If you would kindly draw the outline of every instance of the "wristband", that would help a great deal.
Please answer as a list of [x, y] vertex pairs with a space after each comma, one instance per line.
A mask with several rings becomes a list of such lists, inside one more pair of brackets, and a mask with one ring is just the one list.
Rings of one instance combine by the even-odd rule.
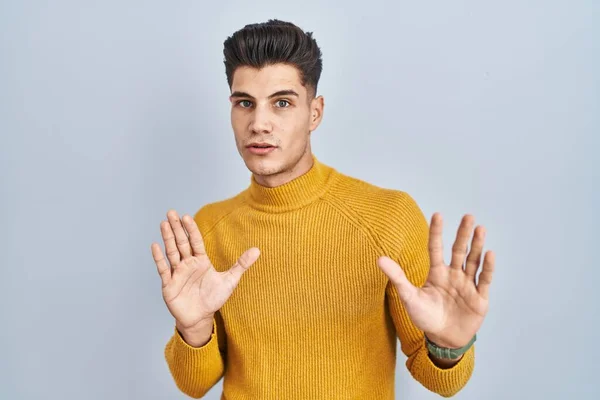
[[469, 350], [476, 340], [476, 335], [474, 335], [467, 345], [457, 349], [453, 348], [449, 348], [441, 347], [430, 341], [425, 334], [425, 339], [428, 350], [431, 354], [437, 358], [444, 359], [455, 360], [461, 357], [465, 353]]

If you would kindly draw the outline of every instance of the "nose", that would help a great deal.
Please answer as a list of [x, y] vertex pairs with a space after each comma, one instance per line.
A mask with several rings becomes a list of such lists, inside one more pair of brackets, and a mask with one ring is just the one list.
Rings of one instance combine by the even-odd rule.
[[257, 134], [270, 133], [272, 130], [272, 125], [269, 112], [262, 108], [256, 107], [253, 113], [253, 116], [250, 123], [250, 128], [251, 132]]

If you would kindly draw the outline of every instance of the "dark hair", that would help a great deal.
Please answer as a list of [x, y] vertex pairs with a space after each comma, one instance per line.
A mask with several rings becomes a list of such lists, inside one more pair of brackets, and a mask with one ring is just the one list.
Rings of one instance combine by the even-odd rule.
[[310, 98], [316, 95], [318, 82], [322, 71], [322, 54], [311, 32], [305, 32], [293, 23], [272, 19], [266, 22], [246, 25], [224, 41], [224, 61], [228, 84], [231, 89], [234, 73], [237, 67], [244, 66], [259, 68], [278, 63], [284, 63], [294, 66], [298, 69], [302, 85], [308, 89]]

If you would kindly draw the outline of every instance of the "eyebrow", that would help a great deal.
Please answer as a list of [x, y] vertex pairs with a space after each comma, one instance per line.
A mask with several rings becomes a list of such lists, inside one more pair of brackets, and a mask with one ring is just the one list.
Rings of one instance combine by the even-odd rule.
[[[274, 93], [268, 96], [269, 99], [276, 97], [283, 96], [294, 96], [299, 97], [299, 94], [293, 90], [282, 90]], [[254, 97], [249, 94], [245, 92], [237, 91], [236, 91], [231, 94], [230, 98], [246, 98], [255, 99]]]

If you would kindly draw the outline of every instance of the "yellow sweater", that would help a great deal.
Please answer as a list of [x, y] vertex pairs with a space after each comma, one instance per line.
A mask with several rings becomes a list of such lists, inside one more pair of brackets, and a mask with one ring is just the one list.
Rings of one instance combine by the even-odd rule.
[[432, 364], [425, 346], [423, 333], [414, 326], [402, 306], [395, 288], [375, 262], [380, 255], [390, 256], [402, 266], [413, 283], [420, 286], [425, 282], [429, 267], [427, 220], [411, 196], [401, 191], [381, 188], [341, 173], [317, 160], [313, 154], [313, 165], [307, 173], [279, 187], [269, 188], [259, 185], [252, 177], [248, 188], [230, 199], [206, 205], [197, 212], [195, 219], [203, 236], [208, 254], [215, 268], [220, 271], [228, 270], [241, 254], [250, 247], [257, 246], [262, 251], [258, 261], [246, 271], [232, 295], [215, 317], [213, 334], [207, 344], [199, 348], [190, 347], [175, 330], [165, 349], [166, 359], [175, 382], [181, 391], [194, 398], [200, 398], [224, 376], [222, 399], [320, 399], [394, 399], [394, 381], [396, 362], [396, 336], [400, 339], [402, 352], [407, 356], [406, 366], [414, 378], [427, 388], [444, 396], [452, 396], [468, 382], [474, 367], [474, 347], [451, 369], [441, 369]]

